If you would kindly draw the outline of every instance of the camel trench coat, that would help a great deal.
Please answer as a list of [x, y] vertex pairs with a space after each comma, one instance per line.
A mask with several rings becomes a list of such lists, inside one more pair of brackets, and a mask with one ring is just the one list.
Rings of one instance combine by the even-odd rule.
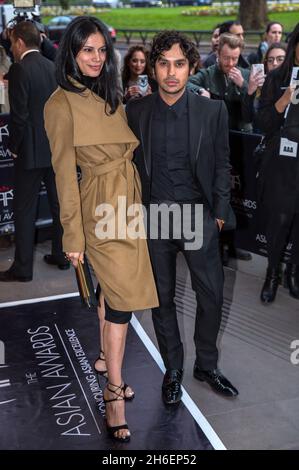
[[[121, 223], [117, 221], [120, 211], [119, 197], [122, 196], [122, 209], [141, 202], [140, 179], [135, 166], [132, 162], [133, 151], [138, 145], [138, 141], [128, 126], [122, 105], [111, 115], [106, 114], [104, 101], [89, 90], [77, 94], [58, 88], [45, 105], [45, 126], [50, 144], [60, 206], [60, 218], [64, 230], [63, 241], [64, 252], [80, 252], [85, 251], [93, 267], [108, 305], [115, 310], [126, 311], [139, 310], [158, 306], [158, 300], [145, 237], [137, 237], [119, 236], [118, 228]], [[99, 235], [99, 228], [106, 228], [106, 224], [100, 225], [105, 215], [102, 204], [108, 204], [114, 209], [115, 233], [105, 238]], [[77, 164], [82, 170], [82, 179], [79, 185], [77, 178]]]

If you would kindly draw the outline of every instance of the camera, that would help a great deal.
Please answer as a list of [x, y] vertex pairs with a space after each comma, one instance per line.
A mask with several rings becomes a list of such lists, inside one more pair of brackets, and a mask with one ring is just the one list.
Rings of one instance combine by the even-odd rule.
[[22, 21], [26, 21], [27, 20], [35, 22], [40, 22], [40, 14], [39, 10], [40, 0], [13, 0], [14, 13], [14, 17], [9, 21], [8, 26], [9, 28], [13, 28], [16, 24]]

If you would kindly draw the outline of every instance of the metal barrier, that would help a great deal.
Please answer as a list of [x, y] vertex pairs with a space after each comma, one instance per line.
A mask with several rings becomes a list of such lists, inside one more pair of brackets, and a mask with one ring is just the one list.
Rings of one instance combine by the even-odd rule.
[[[117, 33], [123, 33], [126, 40], [126, 44], [130, 44], [132, 39], [136, 36], [140, 38], [143, 45], [150, 42], [153, 36], [161, 31], [160, 29], [131, 29], [117, 28]], [[179, 30], [180, 32], [185, 34], [191, 37], [196, 45], [199, 46], [204, 36], [209, 42], [212, 32], [213, 31], [205, 30]], [[246, 31], [244, 35], [246, 39], [251, 38], [255, 38], [256, 42], [255, 46], [262, 40], [264, 33], [263, 31]], [[285, 39], [289, 33], [288, 32], [284, 32]]]

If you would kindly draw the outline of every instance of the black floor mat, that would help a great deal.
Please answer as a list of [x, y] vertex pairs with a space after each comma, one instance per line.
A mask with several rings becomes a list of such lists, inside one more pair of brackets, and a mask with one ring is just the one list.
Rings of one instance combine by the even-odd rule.
[[108, 437], [105, 426], [105, 412], [102, 389], [105, 385], [105, 379], [101, 379], [100, 388], [91, 367], [98, 354], [98, 329], [96, 312], [82, 309], [79, 300], [76, 298], [30, 304], [0, 309], [0, 337], [5, 354], [0, 369], [0, 449], [49, 449], [71, 449], [78, 450], [89, 449], [106, 450], [110, 449], [137, 450], [195, 450], [212, 449], [212, 446], [183, 403], [174, 408], [164, 406], [161, 397], [161, 386], [163, 375], [133, 328], [129, 326], [124, 366], [124, 380], [134, 388], [137, 397], [131, 402], [126, 404], [126, 416], [132, 436], [129, 444], [117, 444]]

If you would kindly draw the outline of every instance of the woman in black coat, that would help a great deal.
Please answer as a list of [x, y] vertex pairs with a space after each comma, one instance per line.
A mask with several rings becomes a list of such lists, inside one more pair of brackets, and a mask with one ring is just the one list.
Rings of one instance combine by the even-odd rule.
[[[268, 257], [268, 267], [265, 282], [262, 289], [261, 296], [262, 303], [269, 303], [274, 301], [278, 285], [279, 263], [285, 247], [288, 241], [292, 242], [291, 256], [286, 268], [286, 281], [291, 295], [299, 300], [299, 154], [298, 150], [299, 144], [299, 130], [297, 117], [299, 112], [298, 97], [298, 87], [296, 91], [290, 83], [293, 67], [299, 67], [299, 22], [290, 37], [285, 60], [281, 66], [268, 75], [262, 90], [257, 121], [258, 126], [265, 135], [266, 150], [261, 162], [258, 180], [258, 189], [261, 207], [266, 221], [266, 230]], [[294, 142], [292, 156], [284, 154], [281, 144], [281, 137], [288, 138]], [[285, 118], [287, 108], [289, 112]]]

